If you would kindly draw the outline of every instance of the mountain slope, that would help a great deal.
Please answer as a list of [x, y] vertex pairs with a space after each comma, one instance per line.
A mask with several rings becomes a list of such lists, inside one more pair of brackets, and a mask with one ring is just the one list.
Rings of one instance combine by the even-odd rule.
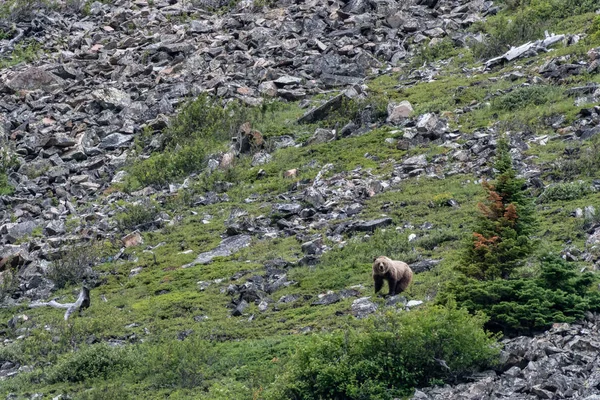
[[[370, 314], [404, 326], [410, 321], [381, 315], [418, 313], [425, 322], [434, 313], [429, 305], [447, 282], [456, 281], [464, 242], [472, 235], [478, 202], [485, 198], [480, 180], [493, 178], [492, 161], [499, 136], [507, 135], [515, 168], [536, 200], [538, 250], [517, 273], [520, 278], [537, 274], [535, 256], [547, 250], [559, 253], [579, 267], [594, 270], [598, 264], [598, 154], [600, 26], [593, 2], [562, 2], [552, 14], [540, 0], [520, 8], [480, 1], [398, 2], [241, 2], [216, 11], [203, 4], [134, 1], [50, 4], [39, 14], [16, 1], [5, 7], [0, 48], [3, 55], [0, 139], [4, 149], [0, 171], [0, 263], [3, 269], [3, 345], [0, 389], [14, 398], [208, 398], [273, 398], [302, 351], [341, 332], [368, 342]], [[400, 298], [388, 300], [372, 296], [371, 260], [381, 254], [408, 262], [416, 272], [413, 285]], [[64, 322], [61, 310], [29, 307], [29, 303], [54, 298], [63, 303], [74, 300], [83, 282], [92, 287], [90, 308]], [[515, 59], [485, 62], [528, 40], [542, 38], [544, 27], [564, 36], [550, 46], [540, 42]], [[410, 393], [413, 386], [441, 382], [433, 375], [378, 392], [363, 385], [359, 390], [386, 398]], [[447, 379], [462, 377], [476, 365], [446, 373], [442, 364], [427, 360]]]

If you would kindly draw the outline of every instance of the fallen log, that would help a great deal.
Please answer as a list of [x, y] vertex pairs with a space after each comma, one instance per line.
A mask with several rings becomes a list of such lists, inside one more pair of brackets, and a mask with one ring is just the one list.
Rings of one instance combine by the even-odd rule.
[[89, 307], [90, 303], [89, 288], [83, 286], [76, 301], [73, 303], [68, 303], [62, 304], [52, 300], [49, 302], [41, 302], [31, 303], [28, 308], [33, 308], [45, 306], [48, 306], [67, 310], [64, 316], [65, 321], [67, 321], [70, 315], [77, 310], [81, 313], [81, 311]]

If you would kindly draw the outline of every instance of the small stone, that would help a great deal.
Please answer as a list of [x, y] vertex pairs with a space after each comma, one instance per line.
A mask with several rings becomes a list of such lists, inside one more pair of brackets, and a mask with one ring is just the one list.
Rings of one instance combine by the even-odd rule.
[[136, 231], [133, 232], [123, 237], [122, 240], [123, 243], [126, 248], [130, 247], [137, 246], [144, 243], [143, 238], [140, 232], [136, 230]]
[[400, 104], [392, 103], [388, 104], [387, 109], [388, 114], [387, 121], [389, 123], [396, 124], [400, 123], [411, 116], [414, 111], [410, 102], [405, 100], [399, 103]]
[[424, 301], [414, 300], [410, 300], [406, 305], [406, 307], [410, 309], [411, 308], [416, 307], [424, 303], [422, 302]]
[[242, 300], [236, 307], [232, 313], [233, 316], [241, 316], [245, 310], [249, 307], [249, 304], [244, 300]]

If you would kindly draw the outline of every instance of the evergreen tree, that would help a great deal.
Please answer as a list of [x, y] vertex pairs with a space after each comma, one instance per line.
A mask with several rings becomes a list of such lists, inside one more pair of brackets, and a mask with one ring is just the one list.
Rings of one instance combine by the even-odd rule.
[[508, 144], [504, 138], [498, 141], [494, 167], [497, 172], [495, 182], [484, 181], [482, 185], [487, 194], [486, 201], [478, 204], [480, 215], [472, 236], [463, 257], [463, 263], [458, 269], [466, 275], [477, 279], [486, 280], [501, 278], [507, 278], [510, 274], [531, 252], [532, 244], [529, 236], [532, 232], [535, 223], [534, 216], [533, 203], [524, 190], [524, 180], [516, 178], [516, 173], [513, 167]]

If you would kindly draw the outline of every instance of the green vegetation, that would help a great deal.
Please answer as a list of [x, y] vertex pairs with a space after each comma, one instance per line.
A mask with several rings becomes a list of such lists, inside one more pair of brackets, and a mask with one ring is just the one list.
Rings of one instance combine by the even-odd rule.
[[540, 196], [538, 200], [541, 203], [553, 201], [566, 201], [579, 199], [592, 192], [591, 186], [587, 183], [583, 181], [576, 181], [578, 182], [559, 183], [548, 187]]
[[[478, 49], [458, 48], [448, 39], [426, 44], [418, 63], [444, 60], [432, 80], [416, 82], [409, 70], [368, 80], [367, 101], [347, 101], [326, 119], [309, 125], [295, 122], [307, 109], [295, 102], [267, 102], [258, 109], [205, 96], [189, 101], [163, 132], [147, 132], [136, 141], [139, 156], [160, 133], [165, 147], [135, 160], [127, 168], [131, 178], [123, 188], [138, 198], [129, 203], [117, 199], [109, 213], [116, 226], [114, 243], [103, 243], [97, 253], [86, 247], [85, 254], [69, 253], [49, 264], [49, 272], [59, 289], [51, 295], [61, 302], [74, 301], [93, 256], [92, 306], [64, 323], [62, 311], [49, 308], [28, 309], [26, 304], [0, 309], [0, 320], [17, 319], [15, 329], [5, 326], [5, 342], [0, 348], [0, 361], [10, 361], [34, 370], [0, 382], [0, 395], [40, 392], [51, 398], [63, 393], [78, 399], [231, 399], [396, 398], [409, 395], [415, 387], [456, 381], [497, 361], [499, 336], [485, 330], [511, 335], [541, 331], [554, 323], [582, 319], [587, 311], [600, 311], [596, 273], [579, 271], [590, 265], [545, 254], [560, 254], [567, 244], [574, 254], [586, 249], [587, 229], [598, 217], [572, 218], [573, 210], [598, 204], [597, 193], [591, 192], [589, 183], [600, 170], [600, 136], [585, 140], [528, 141], [523, 160], [540, 170], [545, 189], [522, 190], [523, 181], [516, 177], [505, 141], [498, 144], [494, 181], [483, 186], [478, 183], [487, 164], [469, 174], [457, 168], [454, 149], [427, 143], [399, 151], [393, 140], [403, 137], [404, 129], [385, 126], [325, 143], [277, 149], [276, 140], [287, 134], [302, 144], [319, 128], [339, 130], [349, 122], [380, 122], [388, 101], [410, 100], [416, 115], [435, 111], [463, 136], [456, 143], [470, 142], [473, 132], [486, 133], [486, 129], [527, 138], [558, 132], [545, 121], [559, 115], [568, 126], [583, 108], [566, 95], [568, 88], [600, 80], [598, 73], [575, 76], [560, 84], [532, 84], [529, 78], [504, 79], [517, 68], [527, 76], [536, 75], [538, 66], [554, 56], [566, 56], [576, 63], [598, 39], [600, 20], [589, 11], [589, 2], [533, 1], [513, 5], [475, 28], [489, 33], [497, 52], [539, 34], [547, 18], [563, 18], [554, 32], [589, 33], [582, 42], [481, 74], [474, 70], [456, 72], [461, 63], [479, 67], [472, 54]], [[292, 202], [287, 192], [297, 185], [296, 194], [328, 164], [334, 164], [323, 176], [347, 179], [336, 190], [349, 190], [355, 175], [389, 181], [397, 175], [394, 166], [410, 156], [425, 154], [432, 171], [446, 179], [423, 175], [401, 180], [372, 197], [361, 199], [360, 219], [392, 218], [392, 226], [372, 232], [345, 233], [331, 241], [331, 231], [316, 218], [291, 236], [253, 235], [252, 245], [231, 256], [215, 258], [211, 264], [180, 268], [220, 243], [232, 214], [245, 213], [244, 219], [276, 224], [280, 216], [272, 214], [272, 202]], [[408, 312], [384, 305], [387, 300], [374, 296], [370, 268], [373, 257], [382, 254], [409, 262], [432, 260], [431, 270], [416, 274], [404, 296], [426, 303]], [[232, 317], [229, 285], [242, 285], [265, 274], [265, 265], [275, 259], [286, 261], [282, 270], [291, 284], [274, 291], [264, 313], [253, 301], [242, 317]], [[263, 165], [252, 165], [252, 151], [235, 159], [230, 169], [207, 171], [207, 159], [227, 150], [231, 139], [245, 121], [261, 133], [272, 159]], [[159, 229], [141, 232], [145, 244], [121, 250], [120, 235], [157, 220], [167, 212], [172, 222]], [[329, 249], [315, 266], [301, 265], [303, 242], [319, 235]], [[166, 196], [134, 194], [140, 187], [178, 182], [189, 177], [187, 188]], [[354, 300], [369, 295], [379, 311], [363, 321], [350, 316]], [[359, 293], [329, 305], [312, 305], [323, 293], [353, 289]], [[11, 192], [6, 182], [13, 165], [0, 170], [0, 194]], [[203, 205], [208, 190], [227, 195], [226, 201]], [[68, 227], [85, 232], [95, 221], [71, 219]], [[0, 295], [8, 294], [17, 281], [4, 273]], [[541, 15], [530, 28], [524, 22], [532, 10]], [[296, 178], [283, 178], [284, 171], [297, 168]], [[568, 14], [549, 8], [545, 4], [568, 7]], [[332, 95], [313, 98], [312, 107]], [[449, 56], [459, 61], [444, 64]]]
[[8, 179], [8, 175], [9, 171], [18, 166], [18, 164], [15, 156], [9, 152], [8, 146], [4, 146], [0, 151], [0, 195], [7, 195], [13, 193], [14, 189], [9, 183]]
[[458, 269], [467, 275], [478, 279], [491, 280], [501, 277], [506, 279], [533, 249], [529, 236], [533, 232], [534, 224], [534, 217], [531, 201], [523, 190], [524, 181], [516, 178], [516, 173], [513, 167], [508, 145], [505, 139], [498, 140], [496, 160], [494, 166], [498, 173], [494, 182], [490, 183], [484, 181], [483, 186], [487, 193], [487, 201], [478, 205], [481, 214], [474, 231], [472, 242], [467, 247], [463, 262]]
[[458, 309], [451, 305], [449, 307], [435, 306], [405, 314], [387, 314], [384, 318], [373, 319], [367, 329], [316, 337], [304, 347], [299, 349], [287, 365], [284, 373], [279, 376], [272, 389], [267, 392], [266, 399], [339, 399], [343, 398], [360, 399], [364, 398], [391, 399], [410, 394], [414, 387], [450, 380], [489, 366], [494, 362], [499, 350], [492, 335], [484, 331], [482, 327], [486, 320], [482, 314], [470, 315], [463, 309]]
[[118, 226], [121, 231], [126, 231], [136, 229], [141, 225], [153, 222], [157, 216], [159, 212], [157, 205], [151, 201], [147, 200], [143, 200], [136, 204], [127, 204], [123, 206], [121, 211], [115, 217]]
[[481, 312], [490, 317], [487, 327], [507, 335], [535, 333], [547, 329], [555, 322], [571, 322], [583, 319], [585, 311], [598, 311], [599, 291], [591, 289], [592, 283], [597, 282], [597, 277], [589, 272], [578, 274], [575, 266], [556, 256], [546, 256], [541, 260], [539, 278], [522, 278], [510, 280], [480, 281], [464, 277], [449, 284], [445, 292], [443, 292], [437, 300], [443, 303], [445, 299], [452, 298], [472, 312]]
[[[504, 1], [507, 6], [500, 14], [489, 18], [484, 22], [475, 25], [471, 29], [475, 32], [487, 33], [488, 37], [483, 43], [473, 45], [473, 51], [476, 57], [480, 59], [490, 58], [501, 54], [509, 50], [510, 46], [517, 46], [529, 41], [542, 38], [545, 30], [551, 30], [555, 33], [572, 33], [575, 27], [587, 26], [593, 17], [595, 12], [598, 8], [597, 2], [593, 0], [508, 0]], [[575, 26], [571, 25], [575, 21]]]

